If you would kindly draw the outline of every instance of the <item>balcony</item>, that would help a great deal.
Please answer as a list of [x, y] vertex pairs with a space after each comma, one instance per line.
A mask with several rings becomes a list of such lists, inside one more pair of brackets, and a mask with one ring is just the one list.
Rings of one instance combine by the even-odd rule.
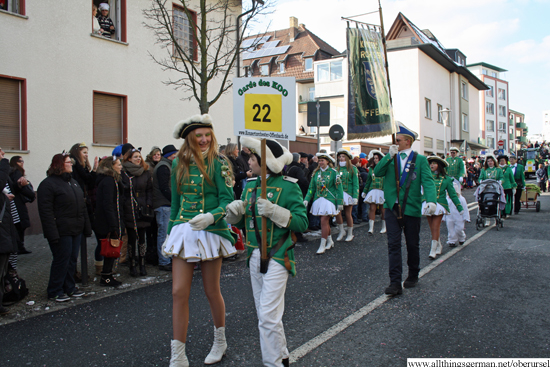
[[524, 136], [519, 136], [517, 137], [516, 138], [516, 139], [518, 143], [522, 143], [526, 144], [528, 143], [528, 139]]
[[527, 129], [527, 124], [525, 123], [516, 123], [516, 128], [523, 129], [525, 129], [523, 130]]

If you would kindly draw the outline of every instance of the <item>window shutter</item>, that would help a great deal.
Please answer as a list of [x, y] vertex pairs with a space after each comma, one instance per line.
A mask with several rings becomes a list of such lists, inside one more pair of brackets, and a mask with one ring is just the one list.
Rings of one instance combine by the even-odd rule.
[[0, 146], [5, 150], [21, 150], [20, 111], [20, 81], [6, 78], [0, 78], [0, 131], [2, 132], [0, 135]]
[[123, 104], [122, 97], [115, 96], [97, 93], [94, 93], [94, 113], [93, 111], [94, 119], [93, 123], [94, 127], [94, 144], [117, 145], [122, 144], [123, 124]]

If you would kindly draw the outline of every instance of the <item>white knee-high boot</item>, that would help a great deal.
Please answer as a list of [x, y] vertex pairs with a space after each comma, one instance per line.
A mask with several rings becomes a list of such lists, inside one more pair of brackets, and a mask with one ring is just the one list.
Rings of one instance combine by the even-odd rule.
[[347, 230], [347, 236], [345, 240], [347, 242], [348, 242], [352, 241], [354, 237], [353, 232], [353, 227], [348, 227]]
[[225, 335], [225, 327], [218, 328], [214, 327], [214, 340], [213, 345], [210, 352], [206, 358], [203, 364], [213, 364], [219, 362], [223, 357], [227, 348], [227, 345]]
[[371, 235], [373, 234], [374, 220], [369, 220], [369, 227], [368, 234]]
[[326, 245], [327, 239], [321, 238], [320, 245], [319, 249], [317, 250], [316, 254], [321, 254], [325, 253], [326, 249]]
[[436, 249], [436, 255], [441, 255], [442, 253], [442, 246], [439, 238], [437, 241], [438, 243]]
[[431, 243], [431, 250], [429, 256], [430, 259], [435, 259], [436, 257], [436, 250], [438, 243], [438, 241], [436, 240], [432, 240]]
[[169, 367], [189, 367], [189, 363], [186, 355], [185, 348], [186, 344], [178, 340], [171, 340], [171, 356], [170, 363]]
[[382, 220], [382, 227], [380, 231], [380, 233], [386, 233], [386, 224], [385, 220]]
[[331, 236], [330, 234], [327, 238], [327, 244], [326, 248], [327, 250], [329, 249], [334, 248], [335, 245], [331, 237]]
[[339, 234], [336, 240], [336, 241], [340, 241], [344, 238], [345, 234], [344, 228], [344, 224], [342, 223], [343, 224], [338, 224], [339, 232]]

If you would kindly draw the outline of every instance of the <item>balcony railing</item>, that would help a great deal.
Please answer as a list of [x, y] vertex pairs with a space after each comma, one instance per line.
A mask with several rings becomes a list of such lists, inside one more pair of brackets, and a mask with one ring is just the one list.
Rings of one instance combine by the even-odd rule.
[[527, 124], [525, 123], [516, 123], [516, 128], [525, 129], [527, 129]]
[[517, 138], [516, 136], [516, 140], [519, 142], [517, 143], [528, 143], [528, 141], [526, 137], [524, 136], [519, 136]]

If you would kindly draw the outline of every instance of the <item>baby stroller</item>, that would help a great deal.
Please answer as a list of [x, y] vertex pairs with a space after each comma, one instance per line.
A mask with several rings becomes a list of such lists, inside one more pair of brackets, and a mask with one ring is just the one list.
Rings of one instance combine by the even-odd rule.
[[495, 218], [497, 231], [498, 229], [503, 227], [503, 221], [501, 218], [500, 211], [502, 203], [501, 197], [502, 193], [502, 187], [499, 181], [490, 179], [483, 181], [476, 191], [475, 195], [478, 199], [478, 209], [476, 221], [476, 229], [479, 230], [486, 226], [486, 221], [490, 218]]

